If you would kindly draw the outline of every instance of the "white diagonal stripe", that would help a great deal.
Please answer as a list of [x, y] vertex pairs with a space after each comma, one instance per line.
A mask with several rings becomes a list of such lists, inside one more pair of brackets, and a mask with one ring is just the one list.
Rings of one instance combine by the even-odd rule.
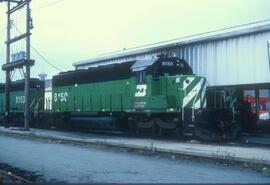
[[201, 83], [200, 82], [187, 94], [186, 95], [183, 100], [183, 107], [185, 107], [192, 99], [194, 97], [198, 94], [201, 87]]
[[[196, 78], [194, 77], [188, 77], [185, 81], [184, 79], [183, 86], [184, 91], [188, 86], [190, 84], [191, 84], [191, 82]], [[189, 83], [186, 83], [187, 79], [189, 82]]]

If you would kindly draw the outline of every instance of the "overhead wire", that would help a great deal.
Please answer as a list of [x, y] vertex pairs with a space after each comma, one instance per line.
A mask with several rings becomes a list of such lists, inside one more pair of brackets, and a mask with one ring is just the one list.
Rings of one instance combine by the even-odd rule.
[[[44, 61], [53, 68], [60, 72], [62, 72], [62, 70], [53, 64], [40, 53], [34, 46], [30, 44], [30, 47], [35, 51], [37, 55], [39, 55], [40, 58], [44, 60], [42, 61]], [[13, 25], [17, 31], [18, 32], [21, 34], [20, 30], [16, 27], [17, 26], [13, 24]]]
[[[52, 6], [59, 3], [63, 1], [66, 1], [64, 0], [59, 0], [43, 5], [40, 6], [35, 8], [32, 8], [31, 11], [33, 11], [45, 8]], [[19, 20], [22, 19], [25, 14], [26, 13], [22, 13], [20, 17], [19, 16]], [[35, 1], [33, 2], [38, 2], [36, 1]], [[6, 3], [7, 5], [7, 2]]]
[[[52, 63], [42, 55], [40, 51], [39, 51], [32, 45], [29, 46], [36, 52], [36, 53], [41, 59], [53, 68], [60, 72], [62, 72], [62, 70]], [[38, 7], [37, 8], [33, 8], [32, 11], [41, 9], [46, 8], [50, 6], [52, 6], [61, 2], [65, 0], [58, 0]], [[13, 22], [12, 24], [15, 28], [17, 32], [21, 34], [20, 30], [17, 27]], [[17, 20], [17, 17], [16, 18]]]
[[[62, 72], [62, 70], [53, 64], [41, 54], [42, 53], [38, 51], [34, 46], [30, 44], [30, 46], [36, 53], [40, 58], [53, 68], [60, 72]], [[48, 7], [61, 2], [61, 1], [65, 1], [63, 0], [60, 0], [56, 1], [52, 3], [47, 4], [43, 6], [41, 6], [37, 8], [35, 8], [35, 10]], [[21, 32], [13, 22], [10, 23], [13, 25], [17, 32], [21, 34]], [[6, 3], [7, 5], [7, 2]]]
[[62, 72], [62, 70], [53, 64], [49, 61], [35, 48], [31, 45], [30, 45], [33, 50], [48, 64], [49, 65], [60, 72]]
[[65, 0], [58, 0], [53, 2], [37, 7], [36, 8], [32, 8], [33, 12], [35, 10], [37, 10], [49, 7], [50, 6], [52, 6], [61, 2]]

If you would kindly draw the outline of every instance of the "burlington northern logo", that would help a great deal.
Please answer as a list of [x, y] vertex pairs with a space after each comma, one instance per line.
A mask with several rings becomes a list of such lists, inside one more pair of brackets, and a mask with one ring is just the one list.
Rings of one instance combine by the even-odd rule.
[[147, 85], [145, 84], [140, 84], [142, 85], [138, 85], [137, 84], [136, 89], [135, 97], [144, 97], [146, 94]]

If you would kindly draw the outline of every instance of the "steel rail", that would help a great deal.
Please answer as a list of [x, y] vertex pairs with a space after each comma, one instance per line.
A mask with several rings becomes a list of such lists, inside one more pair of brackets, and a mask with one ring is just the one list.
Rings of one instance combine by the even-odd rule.
[[0, 170], [0, 174], [1, 173], [5, 175], [9, 176], [15, 179], [22, 181], [24, 183], [30, 184], [34, 183], [28, 180], [13, 174], [7, 172], [2, 170]]

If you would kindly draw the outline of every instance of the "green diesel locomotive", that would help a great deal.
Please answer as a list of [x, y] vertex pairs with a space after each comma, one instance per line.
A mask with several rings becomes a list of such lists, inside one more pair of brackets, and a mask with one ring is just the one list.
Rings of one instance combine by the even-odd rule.
[[[5, 84], [0, 84], [0, 122], [4, 123], [3, 122], [7, 121], [10, 123], [8, 124], [19, 126], [23, 125], [24, 115], [25, 102], [24, 89], [24, 80], [18, 80], [11, 83], [9, 89], [10, 89], [9, 108], [9, 117], [8, 115], [9, 120], [6, 120], [5, 119], [4, 101], [5, 93]], [[30, 106], [32, 113], [32, 117], [34, 120], [35, 113], [42, 112], [44, 107], [44, 101], [45, 85], [44, 81], [42, 81], [38, 79], [34, 78], [30, 79]]]
[[154, 133], [160, 133], [166, 130], [174, 130], [178, 134], [192, 134], [196, 110], [203, 107], [205, 103], [204, 92], [206, 79], [200, 76], [194, 75], [192, 70], [185, 60], [174, 57], [170, 58], [162, 57], [148, 59], [138, 60], [86, 69], [72, 71], [61, 73], [53, 77], [52, 83], [52, 111], [58, 114], [58, 122], [62, 117], [63, 123], [70, 123], [77, 126], [86, 126], [93, 129], [122, 128], [127, 128], [131, 130], [138, 131], [142, 129], [149, 129]]

